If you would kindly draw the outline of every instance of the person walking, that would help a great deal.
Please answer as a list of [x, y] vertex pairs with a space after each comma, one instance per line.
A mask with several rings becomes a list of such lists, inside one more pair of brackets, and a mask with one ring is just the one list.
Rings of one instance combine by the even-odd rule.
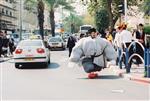
[[115, 63], [117, 56], [117, 55], [113, 47], [109, 41], [105, 39], [98, 36], [95, 28], [91, 28], [91, 29], [87, 31], [89, 32], [90, 36], [86, 37], [83, 38], [78, 41], [72, 51], [71, 55], [69, 59], [70, 63], [71, 62], [79, 63], [81, 59], [82, 65], [83, 67], [85, 72], [88, 73], [88, 78], [92, 79], [93, 78], [97, 77], [99, 75], [95, 72], [99, 71], [103, 70], [102, 69], [107, 67], [107, 60], [111, 61], [112, 64], [116, 64]]
[[122, 24], [121, 29], [122, 30], [120, 34], [120, 37], [121, 43], [123, 46], [124, 49], [126, 47], [124, 46], [128, 47], [132, 41], [132, 37], [133, 39], [132, 34], [131, 32], [127, 30], [127, 25], [126, 24]]
[[75, 44], [77, 41], [75, 37], [75, 36], [72, 35], [68, 38], [67, 47], [69, 50], [69, 57], [70, 57], [72, 50], [72, 49], [75, 45]]

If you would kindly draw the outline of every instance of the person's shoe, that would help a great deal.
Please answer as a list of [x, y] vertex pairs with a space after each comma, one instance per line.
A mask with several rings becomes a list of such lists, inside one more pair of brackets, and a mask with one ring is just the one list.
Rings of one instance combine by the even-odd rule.
[[89, 79], [93, 79], [99, 76], [98, 75], [97, 73], [89, 73], [88, 76]]

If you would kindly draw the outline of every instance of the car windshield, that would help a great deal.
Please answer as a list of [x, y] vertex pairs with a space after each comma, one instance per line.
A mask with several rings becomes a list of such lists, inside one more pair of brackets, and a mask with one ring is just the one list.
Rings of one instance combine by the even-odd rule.
[[19, 38], [19, 35], [17, 34], [13, 34], [13, 38]]
[[50, 38], [49, 41], [50, 42], [61, 42], [62, 41], [61, 38], [60, 38], [52, 37], [54, 38]]
[[20, 43], [20, 46], [42, 46], [42, 45], [41, 41], [24, 41]]
[[81, 30], [88, 30], [92, 27], [81, 27]]

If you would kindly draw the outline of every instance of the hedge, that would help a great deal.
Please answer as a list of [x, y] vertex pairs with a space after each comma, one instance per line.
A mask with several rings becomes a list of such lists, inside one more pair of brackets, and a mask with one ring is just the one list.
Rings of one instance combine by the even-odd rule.
[[150, 24], [149, 26], [145, 26], [144, 29], [145, 33], [150, 35]]

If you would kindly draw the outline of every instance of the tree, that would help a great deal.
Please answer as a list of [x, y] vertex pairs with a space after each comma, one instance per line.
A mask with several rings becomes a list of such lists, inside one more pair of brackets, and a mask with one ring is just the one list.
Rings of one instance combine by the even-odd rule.
[[108, 12], [104, 9], [101, 10], [96, 12], [95, 19], [95, 24], [97, 28], [97, 29], [100, 33], [103, 29], [104, 30], [109, 27], [109, 23]]
[[72, 14], [71, 12], [70, 16], [66, 17], [64, 20], [64, 27], [66, 31], [71, 32], [71, 24], [73, 24], [74, 30], [75, 34], [76, 33], [79, 31], [79, 26], [83, 25], [83, 17], [79, 16], [75, 14]]
[[65, 0], [45, 0], [47, 3], [49, 7], [49, 11], [50, 15], [49, 13], [50, 19], [51, 30], [52, 36], [55, 36], [55, 22], [54, 17], [55, 9], [59, 7], [60, 6], [62, 6], [62, 9], [64, 9], [68, 10], [73, 11], [73, 7]]
[[143, 0], [145, 1], [141, 4], [140, 9], [142, 9], [143, 12], [144, 10], [145, 15], [149, 15], [150, 17], [150, 0]]
[[[96, 10], [103, 9], [107, 10], [109, 18], [109, 27], [110, 25], [112, 29], [113, 28], [115, 24], [118, 19], [119, 16], [118, 7], [119, 4], [125, 0], [90, 0], [90, 3], [88, 5], [88, 11], [95, 16], [95, 13], [98, 11]], [[137, 5], [137, 1], [135, 0], [128, 0], [128, 7], [131, 5]]]
[[92, 16], [88, 13], [84, 15], [83, 16], [83, 24], [94, 25], [94, 20], [93, 16]]
[[44, 39], [44, 30], [43, 26], [44, 22], [44, 5], [43, 0], [27, 0], [25, 1], [26, 9], [33, 11], [31, 10], [33, 10], [35, 5], [36, 5], [37, 9], [38, 25], [39, 25], [40, 34], [42, 38], [43, 41]]

